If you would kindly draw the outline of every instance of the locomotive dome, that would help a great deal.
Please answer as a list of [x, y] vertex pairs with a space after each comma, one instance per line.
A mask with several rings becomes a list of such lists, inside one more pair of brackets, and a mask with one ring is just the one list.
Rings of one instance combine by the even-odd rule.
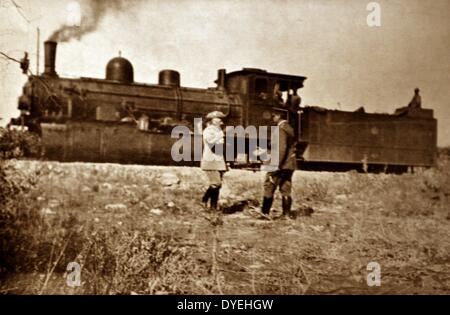
[[128, 83], [134, 82], [134, 73], [133, 66], [130, 61], [120, 56], [115, 58], [114, 58], [109, 61], [106, 67], [106, 80], [118, 81]]

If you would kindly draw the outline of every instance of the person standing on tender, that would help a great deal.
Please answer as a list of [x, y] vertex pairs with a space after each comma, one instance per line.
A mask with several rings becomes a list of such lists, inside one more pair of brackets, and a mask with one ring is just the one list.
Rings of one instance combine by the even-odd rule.
[[203, 132], [203, 153], [201, 163], [201, 168], [207, 175], [209, 186], [204, 195], [202, 201], [205, 205], [205, 207], [208, 207], [208, 200], [210, 203], [210, 208], [216, 211], [222, 182], [223, 174], [228, 170], [225, 162], [224, 153], [224, 140], [225, 136], [222, 127], [223, 123], [222, 119], [226, 117], [221, 111], [213, 111], [206, 115], [207, 126]]

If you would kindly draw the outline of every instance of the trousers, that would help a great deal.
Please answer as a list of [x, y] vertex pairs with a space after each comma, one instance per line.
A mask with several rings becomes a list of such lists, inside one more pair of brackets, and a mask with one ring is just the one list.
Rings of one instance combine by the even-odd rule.
[[292, 183], [292, 178], [294, 171], [292, 170], [278, 170], [273, 172], [267, 172], [264, 182], [264, 198], [273, 198], [275, 192], [278, 186], [283, 197], [291, 197]]
[[207, 175], [208, 181], [209, 186], [217, 187], [221, 187], [222, 186], [222, 182], [223, 176], [225, 172], [224, 171], [212, 170], [204, 170], [205, 174]]

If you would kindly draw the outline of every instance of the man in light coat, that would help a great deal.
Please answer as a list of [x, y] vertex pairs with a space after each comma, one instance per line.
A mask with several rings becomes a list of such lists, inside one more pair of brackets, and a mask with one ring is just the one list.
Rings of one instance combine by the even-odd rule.
[[222, 127], [223, 123], [222, 119], [226, 117], [221, 111], [215, 111], [210, 113], [206, 116], [207, 126], [203, 131], [203, 153], [201, 163], [201, 168], [207, 175], [209, 186], [202, 199], [203, 203], [207, 206], [210, 200], [210, 209], [217, 209], [217, 205], [222, 184], [223, 173], [227, 171], [227, 166], [224, 157], [224, 140], [225, 136]]
[[272, 205], [275, 191], [279, 187], [282, 198], [283, 217], [290, 217], [291, 213], [292, 199], [291, 195], [292, 185], [292, 176], [297, 167], [296, 152], [296, 140], [294, 130], [287, 121], [281, 117], [281, 113], [276, 112], [272, 114], [272, 118], [279, 128], [278, 147], [278, 164], [275, 170], [267, 172], [264, 182], [264, 196], [261, 210], [264, 216], [268, 216]]

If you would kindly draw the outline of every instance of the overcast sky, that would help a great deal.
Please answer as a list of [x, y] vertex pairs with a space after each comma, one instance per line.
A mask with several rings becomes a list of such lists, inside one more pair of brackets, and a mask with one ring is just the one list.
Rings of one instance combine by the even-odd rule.
[[[416, 86], [421, 89], [423, 107], [433, 109], [438, 120], [438, 145], [450, 145], [450, 0], [399, 0], [377, 1], [381, 7], [381, 27], [368, 27], [367, 20], [367, 0], [276, 0], [271, 1], [209, 0], [156, 0], [138, 2], [117, 12], [110, 12], [101, 19], [98, 29], [82, 38], [59, 45], [56, 64], [58, 75], [73, 77], [82, 76], [103, 78], [106, 63], [120, 52], [134, 64], [136, 81], [156, 83], [159, 69], [171, 68], [180, 71], [182, 85], [192, 87], [213, 86], [219, 67], [232, 71], [247, 67], [262, 68], [272, 72], [302, 75], [309, 77], [300, 93], [305, 105], [318, 105], [333, 109], [354, 110], [363, 105], [368, 112], [394, 113], [395, 108], [407, 105]], [[45, 40], [67, 20], [68, 4], [75, 0], [14, 0], [21, 8], [16, 8], [11, 0], [0, 0], [0, 51], [20, 59], [25, 51], [30, 52], [32, 72], [36, 67], [36, 27], [41, 28], [41, 39]], [[26, 79], [21, 73], [19, 66], [0, 57], [0, 114], [2, 126], [12, 117], [17, 115], [17, 98]], [[43, 55], [41, 54], [41, 72], [43, 68]]]

